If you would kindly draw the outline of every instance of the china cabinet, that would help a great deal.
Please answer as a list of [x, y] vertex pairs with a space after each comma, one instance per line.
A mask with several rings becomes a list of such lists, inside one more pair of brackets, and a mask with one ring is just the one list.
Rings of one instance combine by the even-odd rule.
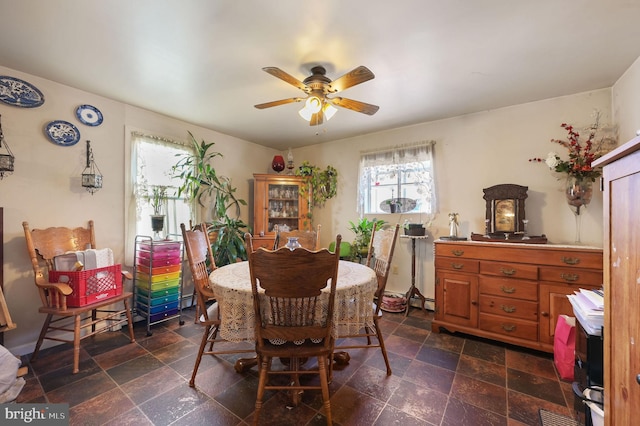
[[640, 298], [640, 288], [638, 274], [640, 270], [640, 196], [640, 137], [637, 137], [594, 162], [594, 166], [603, 166], [604, 275], [605, 310], [604, 325], [604, 409], [605, 425], [626, 425], [635, 424], [640, 408], [640, 332], [640, 310], [637, 305]]
[[304, 186], [308, 188], [305, 177], [290, 175], [254, 174], [254, 197], [253, 212], [254, 216], [253, 229], [254, 235], [253, 240], [255, 248], [262, 246], [269, 249], [273, 248], [275, 237], [275, 228], [276, 224], [281, 230], [311, 230], [311, 220], [309, 216], [309, 200], [310, 194], [306, 191], [299, 190]]
[[547, 352], [552, 352], [556, 321], [560, 314], [573, 315], [573, 310], [567, 296], [580, 288], [600, 287], [602, 283], [602, 250], [597, 248], [535, 244], [480, 242], [472, 241], [456, 242], [439, 240], [435, 242], [435, 318], [432, 324], [433, 331], [437, 332], [442, 328], [453, 332], [457, 331]]

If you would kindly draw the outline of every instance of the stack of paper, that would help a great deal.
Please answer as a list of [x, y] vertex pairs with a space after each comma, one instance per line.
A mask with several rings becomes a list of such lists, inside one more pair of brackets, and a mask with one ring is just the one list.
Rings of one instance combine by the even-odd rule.
[[574, 313], [576, 317], [586, 332], [592, 335], [601, 335], [601, 328], [604, 322], [604, 299], [601, 290], [593, 290], [581, 289], [572, 295], [567, 296], [573, 307]]

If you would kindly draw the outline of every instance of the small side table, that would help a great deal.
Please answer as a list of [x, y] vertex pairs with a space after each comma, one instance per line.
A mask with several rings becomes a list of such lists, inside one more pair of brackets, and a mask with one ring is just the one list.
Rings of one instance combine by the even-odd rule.
[[428, 236], [420, 236], [404, 235], [400, 235], [400, 238], [406, 238], [411, 240], [412, 250], [412, 259], [411, 282], [411, 286], [406, 294], [407, 306], [405, 312], [405, 316], [407, 316], [409, 311], [411, 299], [414, 297], [418, 297], [421, 301], [421, 305], [422, 309], [426, 311], [425, 307], [425, 303], [426, 299], [421, 293], [419, 289], [415, 286], [416, 254], [416, 240], [425, 240], [429, 238]]

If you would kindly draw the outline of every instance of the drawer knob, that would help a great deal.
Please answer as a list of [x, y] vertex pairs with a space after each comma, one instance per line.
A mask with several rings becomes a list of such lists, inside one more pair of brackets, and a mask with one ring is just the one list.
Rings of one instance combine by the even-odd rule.
[[574, 258], [562, 256], [564, 257], [561, 258], [564, 263], [570, 265], [576, 265], [580, 263], [580, 259], [578, 258]]
[[516, 289], [514, 287], [508, 288], [504, 286], [501, 286], [500, 288], [502, 292], [506, 293], [507, 294], [511, 294], [515, 293]]
[[549, 313], [547, 312], [543, 312], [545, 311], [541, 312], [541, 315], [544, 317], [548, 317], [549, 315]]
[[505, 275], [510, 276], [515, 274], [516, 272], [516, 270], [514, 269], [510, 269], [500, 268], [500, 272]]
[[459, 270], [463, 269], [464, 265], [462, 264], [452, 263], [451, 266], [453, 269]]
[[475, 300], [473, 300], [472, 299], [471, 304], [475, 306], [476, 304], [477, 306], [477, 301]]
[[563, 273], [560, 275], [563, 280], [570, 282], [574, 282], [578, 280], [579, 279], [579, 275], [577, 274], [567, 274]]
[[512, 313], [516, 311], [516, 307], [514, 306], [501, 305], [501, 309], [505, 312], [508, 313]]
[[501, 326], [503, 330], [508, 331], [506, 332], [511, 332], [515, 330], [516, 329], [516, 325], [511, 324], [509, 325], [502, 324]]
[[459, 257], [463, 255], [464, 253], [464, 251], [462, 250], [452, 250], [452, 254], [455, 256]]

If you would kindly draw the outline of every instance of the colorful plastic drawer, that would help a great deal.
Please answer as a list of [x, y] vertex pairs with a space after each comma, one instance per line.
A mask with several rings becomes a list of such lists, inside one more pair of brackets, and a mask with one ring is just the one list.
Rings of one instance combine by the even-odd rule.
[[170, 310], [177, 309], [179, 301], [176, 301], [164, 304], [155, 306], [151, 306], [149, 307], [140, 303], [137, 304], [138, 309], [145, 313], [149, 313], [152, 315]]
[[172, 281], [180, 278], [180, 271], [174, 272], [167, 274], [162, 274], [154, 275], [150, 276], [143, 273], [138, 272], [137, 276], [137, 280], [151, 282], [153, 283], [167, 281]]
[[139, 246], [140, 250], [146, 251], [148, 252], [152, 251], [155, 253], [180, 250], [180, 243], [175, 241], [158, 241], [151, 244], [145, 243], [141, 243]]
[[161, 258], [155, 257], [152, 259], [148, 257], [138, 257], [137, 261], [138, 265], [141, 265], [147, 267], [155, 268], [167, 266], [178, 265], [181, 263], [180, 254], [179, 252], [175, 252], [174, 256]]
[[176, 315], [178, 314], [178, 309], [176, 308], [177, 309], [172, 309], [168, 311], [159, 313], [157, 314], [151, 314], [149, 317], [149, 321], [150, 323], [154, 323]]
[[145, 290], [154, 292], [155, 291], [164, 290], [175, 287], [179, 287], [180, 283], [180, 278], [172, 281], [165, 281], [151, 284], [147, 281], [138, 280], [137, 283], [138, 288]]
[[138, 272], [148, 275], [152, 275], [167, 274], [174, 272], [179, 272], [181, 269], [181, 264], [169, 265], [162, 265], [157, 267], [156, 266], [154, 261], [154, 267], [152, 268], [147, 265], [146, 266], [139, 264], [137, 268]]
[[170, 303], [179, 300], [179, 293], [171, 294], [168, 295], [150, 299], [141, 294], [137, 294], [137, 301], [142, 304], [146, 306], [155, 306]]
[[179, 290], [179, 286], [172, 287], [153, 291], [149, 291], [149, 289], [144, 289], [137, 285], [138, 289], [138, 294], [142, 295], [147, 298], [151, 298], [153, 299], [166, 297], [170, 295], [173, 296], [178, 297]]

